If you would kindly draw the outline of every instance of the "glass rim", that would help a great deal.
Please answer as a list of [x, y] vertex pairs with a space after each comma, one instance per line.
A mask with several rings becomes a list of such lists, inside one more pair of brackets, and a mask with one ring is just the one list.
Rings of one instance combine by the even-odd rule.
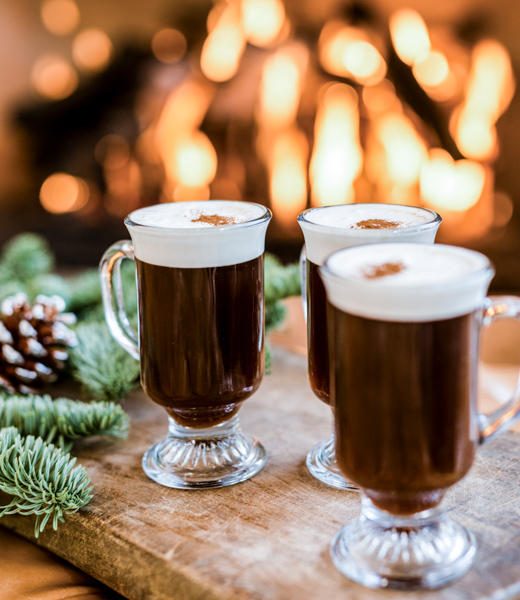
[[[485, 264], [481, 267], [468, 273], [448, 281], [443, 281], [442, 285], [444, 289], [455, 286], [462, 286], [469, 282], [482, 278], [485, 274], [489, 274], [491, 278], [497, 273], [494, 264], [487, 256], [480, 252], [475, 250], [463, 247], [446, 244], [426, 244], [430, 247], [451, 248], [455, 248], [461, 251], [477, 254], [485, 259]], [[331, 270], [329, 264], [330, 259], [335, 255], [341, 253], [349, 253], [364, 248], [376, 246], [384, 246], [388, 247], [388, 243], [377, 243], [366, 244], [362, 246], [354, 246], [337, 250], [328, 255], [323, 263], [319, 268], [320, 272], [334, 280], [341, 282], [353, 283], [355, 285], [372, 285], [361, 279], [341, 275]], [[431, 293], [431, 289], [424, 282], [408, 284], [404, 286], [399, 286], [400, 289], [414, 290], [421, 290], [425, 293]], [[417, 242], [392, 242], [392, 245], [402, 246], [404, 245], [421, 246], [425, 244]], [[392, 286], [386, 290], [397, 289], [397, 286]]]
[[[166, 227], [155, 225], [148, 225], [136, 222], [131, 219], [132, 215], [140, 210], [144, 210], [153, 206], [159, 206], [168, 204], [170, 203], [161, 203], [139, 208], [128, 214], [124, 219], [124, 224], [128, 227], [151, 230], [166, 233], [164, 232], [185, 233], [199, 235], [203, 232], [233, 229], [255, 226], [265, 222], [272, 218], [272, 211], [267, 207], [259, 203], [242, 200], [225, 200], [225, 202], [248, 204], [264, 209], [263, 214], [257, 217], [236, 223], [225, 225], [217, 225], [210, 227]], [[186, 201], [184, 202], [171, 202], [171, 204], [190, 204], [194, 201]], [[201, 200], [196, 202], [212, 203], [216, 200]]]
[[442, 224], [442, 218], [440, 214], [433, 210], [425, 207], [409, 205], [384, 203], [352, 203], [350, 204], [331, 205], [316, 207], [312, 207], [305, 210], [300, 213], [297, 218], [297, 222], [312, 226], [322, 230], [332, 230], [335, 232], [348, 231], [348, 235], [361, 236], [366, 236], [367, 232], [382, 231], [382, 229], [346, 229], [340, 226], [326, 225], [311, 221], [306, 217], [311, 211], [341, 207], [386, 206], [394, 206], [404, 208], [411, 208], [427, 212], [432, 216], [431, 220], [415, 225], [398, 228], [390, 228], [386, 231], [401, 231], [405, 230], [407, 233], [411, 233], [431, 229]]

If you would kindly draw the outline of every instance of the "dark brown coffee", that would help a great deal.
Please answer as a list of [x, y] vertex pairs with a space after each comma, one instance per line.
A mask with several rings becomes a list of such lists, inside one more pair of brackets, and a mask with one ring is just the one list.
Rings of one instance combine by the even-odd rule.
[[[318, 398], [327, 404], [331, 405], [330, 390], [330, 370], [327, 327], [327, 301], [325, 288], [319, 273], [319, 266], [307, 260], [306, 264], [307, 274], [307, 303], [308, 357], [308, 371], [311, 389]], [[333, 317], [329, 314], [329, 319]]]
[[438, 504], [447, 489], [462, 478], [472, 465], [478, 439], [477, 429], [470, 401], [476, 385], [474, 364], [478, 353], [478, 321], [477, 312], [446, 320], [427, 322], [386, 322], [354, 316], [329, 305], [328, 309], [334, 318], [333, 350], [336, 362], [332, 366], [332, 394], [335, 399], [336, 453], [338, 464], [345, 476], [361, 487], [377, 507], [396, 514], [409, 514], [428, 509]]
[[137, 260], [140, 328], [141, 377], [143, 388], [153, 401], [163, 406], [174, 420], [183, 426], [199, 428], [209, 427], [228, 420], [238, 411], [240, 404], [257, 390], [263, 376], [264, 356], [263, 256], [249, 261], [229, 266], [202, 268], [176, 268], [157, 266]]

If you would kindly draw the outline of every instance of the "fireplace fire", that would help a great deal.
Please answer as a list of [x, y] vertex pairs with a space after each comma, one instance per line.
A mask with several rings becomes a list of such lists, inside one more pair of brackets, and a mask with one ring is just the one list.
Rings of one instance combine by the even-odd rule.
[[[510, 55], [502, 43], [485, 36], [469, 43], [451, 23], [429, 25], [415, 9], [397, 9], [384, 18], [371, 5], [351, 4], [341, 16], [302, 26], [291, 2], [279, 0], [218, 0], [206, 14], [199, 6], [198, 26], [183, 27], [181, 23], [155, 31], [149, 44], [145, 83], [140, 83], [135, 94], [133, 127], [106, 127], [94, 144], [90, 167], [65, 160], [47, 171], [38, 186], [42, 208], [54, 214], [66, 214], [88, 221], [100, 210], [117, 219], [139, 206], [152, 203], [221, 197], [261, 201], [274, 211], [273, 234], [277, 240], [300, 240], [295, 218], [305, 207], [357, 202], [385, 202], [426, 206], [441, 213], [444, 220], [438, 239], [450, 243], [471, 244], [506, 226], [514, 211], [510, 196], [495, 190], [495, 166], [501, 149], [496, 125], [514, 97], [515, 83]], [[34, 82], [35, 90], [51, 89], [62, 105], [75, 96], [76, 70], [68, 62], [66, 67], [49, 69]], [[60, 30], [49, 11], [44, 11], [47, 30]], [[116, 62], [116, 53], [107, 37], [105, 59]], [[76, 66], [80, 74], [86, 54]]]
[[[443, 241], [463, 243], [484, 235], [494, 222], [494, 187], [493, 166], [499, 147], [495, 124], [511, 102], [515, 85], [509, 54], [500, 43], [492, 40], [479, 41], [471, 50], [456, 40], [455, 35], [432, 35], [420, 14], [409, 9], [397, 11], [390, 17], [387, 36], [370, 23], [330, 20], [320, 29], [315, 46], [299, 40], [279, 0], [232, 0], [217, 3], [208, 16], [208, 33], [198, 58], [196, 48], [191, 55], [189, 72], [165, 103], [155, 128], [165, 175], [164, 197], [169, 200], [213, 197], [211, 185], [218, 172], [219, 155], [202, 129], [213, 114], [231, 110], [226, 145], [242, 145], [244, 141], [234, 142], [233, 136], [248, 138], [250, 151], [263, 163], [265, 182], [255, 183], [267, 190], [278, 228], [288, 236], [295, 232], [295, 216], [307, 206], [359, 202], [388, 202], [428, 206], [444, 214]], [[240, 128], [234, 127], [233, 104], [239, 106]], [[215, 85], [200, 83], [200, 72]], [[241, 189], [237, 197], [248, 199], [247, 189]], [[255, 157], [242, 158], [244, 169]], [[252, 87], [244, 97], [240, 91], [248, 85]], [[415, 102], [406, 101], [415, 92]]]

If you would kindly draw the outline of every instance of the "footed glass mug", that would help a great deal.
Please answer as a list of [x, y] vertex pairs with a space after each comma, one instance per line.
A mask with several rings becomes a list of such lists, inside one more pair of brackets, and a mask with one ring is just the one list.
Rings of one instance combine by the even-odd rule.
[[[318, 269], [332, 252], [349, 247], [373, 243], [406, 242], [433, 243], [442, 218], [436, 213], [428, 209], [410, 206], [372, 203], [331, 206], [310, 209], [301, 213], [298, 218], [305, 240], [305, 247], [301, 257], [302, 301], [307, 322], [308, 358], [308, 369], [310, 384], [315, 395], [334, 410], [334, 399], [330, 392], [329, 371], [328, 326], [333, 327], [327, 305], [325, 290]], [[329, 439], [319, 443], [308, 454], [306, 464], [311, 474], [324, 483], [338, 488], [358, 490], [356, 486], [346, 479], [337, 466], [334, 447], [334, 434]]]
[[[243, 402], [258, 389], [264, 372], [264, 292], [263, 257], [266, 230], [271, 218], [271, 212], [260, 204], [234, 201], [202, 201], [162, 204], [137, 210], [125, 218], [132, 240], [119, 242], [110, 247], [103, 257], [100, 266], [105, 314], [110, 331], [117, 342], [141, 363], [141, 382], [146, 393], [155, 402], [164, 407], [169, 417], [169, 429], [167, 437], [153, 445], [142, 458], [143, 469], [150, 478], [167, 487], [194, 489], [225, 486], [244, 481], [259, 471], [265, 463], [266, 453], [259, 441], [241, 433], [237, 414]], [[121, 289], [120, 264], [125, 257], [136, 261], [139, 315], [139, 335], [132, 327], [125, 312]]]
[[492, 415], [478, 414], [476, 400], [480, 329], [498, 318], [520, 318], [520, 297], [485, 298], [494, 270], [483, 254], [462, 248], [440, 245], [406, 244], [379, 244], [342, 250], [329, 257], [321, 271], [336, 328], [330, 333], [334, 357], [330, 380], [335, 398], [336, 457], [342, 473], [362, 489], [361, 516], [341, 530], [331, 544], [331, 555], [336, 567], [347, 577], [367, 587], [410, 588], [438, 588], [461, 576], [473, 565], [477, 545], [472, 534], [438, 507], [446, 491], [469, 472], [478, 446], [506, 429], [520, 412], [520, 395], [517, 391], [512, 399]]

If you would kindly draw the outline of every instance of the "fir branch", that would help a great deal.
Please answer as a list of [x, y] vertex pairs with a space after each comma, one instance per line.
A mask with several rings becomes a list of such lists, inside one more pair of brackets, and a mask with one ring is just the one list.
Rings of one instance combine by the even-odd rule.
[[300, 295], [301, 291], [301, 287], [299, 267], [297, 264], [283, 266], [277, 258], [271, 254], [265, 254], [265, 293], [266, 315], [266, 331], [268, 332], [272, 329], [278, 327], [282, 322], [286, 315], [286, 308], [280, 301], [287, 297]]
[[0, 517], [9, 514], [36, 515], [35, 537], [39, 536], [51, 518], [55, 531], [59, 522], [65, 521], [64, 516], [75, 512], [86, 505], [92, 497], [90, 483], [86, 470], [81, 466], [75, 466], [76, 459], [53, 445], [31, 435], [23, 438], [14, 426], [0, 430], [0, 490], [14, 497], [9, 504], [0, 507]]
[[66, 306], [66, 310], [70, 312], [69, 306], [70, 302], [70, 286], [68, 281], [64, 278], [58, 275], [50, 273], [46, 273], [37, 276], [29, 281], [25, 285], [25, 290], [28, 297], [32, 303], [38, 295], [52, 296], [57, 295], [61, 297], [65, 302]]
[[0, 283], [5, 283], [8, 281], [17, 281], [23, 284], [27, 284], [36, 277], [43, 274], [50, 273], [54, 267], [54, 257], [46, 240], [41, 236], [30, 233], [25, 233], [15, 237], [5, 244], [0, 259]]
[[[104, 320], [99, 273], [97, 269], [90, 269], [76, 277], [68, 280], [69, 288], [69, 295], [68, 310], [75, 312], [83, 320]], [[137, 313], [137, 289], [135, 275], [135, 268], [131, 261], [124, 261], [121, 267], [121, 274], [123, 291], [123, 295], [125, 299], [125, 306], [128, 314], [132, 315]]]
[[95, 399], [102, 399], [117, 400], [126, 396], [138, 384], [139, 370], [139, 363], [124, 351], [112, 338], [105, 323], [86, 323], [78, 326], [76, 330], [79, 345], [71, 351], [71, 360], [73, 375]]
[[90, 307], [98, 305], [102, 307], [102, 300], [99, 273], [97, 269], [88, 269], [81, 274], [69, 280], [69, 297], [68, 310], [76, 313]]
[[0, 398], [0, 429], [13, 426], [17, 428], [21, 435], [32, 435], [41, 437], [45, 442], [54, 444], [66, 451], [71, 450], [73, 440], [95, 435], [106, 435], [121, 438], [127, 435], [129, 423], [128, 417], [121, 407], [111, 402], [96, 402], [86, 403], [65, 398], [61, 398], [54, 400], [49, 396], [12, 396], [7, 398]]
[[267, 333], [273, 329], [277, 328], [282, 323], [286, 316], [287, 311], [285, 306], [283, 305], [281, 301], [277, 301], [266, 306], [265, 317], [265, 327]]
[[265, 295], [266, 307], [278, 301], [287, 297], [301, 295], [300, 273], [298, 264], [291, 264], [284, 267], [277, 258], [273, 254], [266, 253], [265, 258]]

